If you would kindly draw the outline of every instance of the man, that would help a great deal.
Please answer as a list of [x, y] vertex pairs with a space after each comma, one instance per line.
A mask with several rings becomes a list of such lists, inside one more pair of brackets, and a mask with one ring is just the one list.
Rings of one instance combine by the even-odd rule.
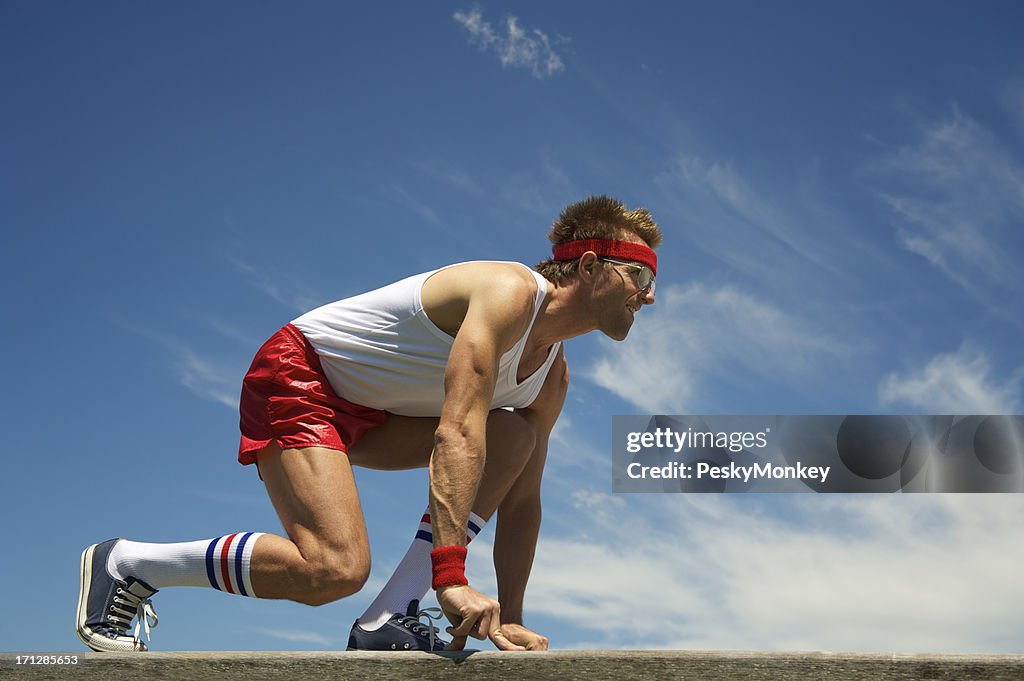
[[[418, 603], [430, 586], [450, 622], [451, 650], [463, 649], [468, 636], [491, 640], [501, 650], [547, 649], [547, 638], [523, 626], [522, 604], [540, 526], [540, 484], [550, 433], [561, 410], [569, 381], [561, 341], [596, 329], [617, 340], [626, 338], [638, 310], [654, 301], [656, 255], [662, 233], [644, 208], [630, 211], [618, 200], [598, 195], [568, 206], [552, 227], [553, 258], [532, 269], [518, 263], [475, 262], [452, 265], [313, 310], [284, 327], [261, 347], [242, 385], [240, 463], [255, 463], [287, 536], [244, 532], [195, 542], [152, 544], [117, 539], [88, 547], [83, 553], [76, 633], [95, 651], [145, 651], [139, 633], [155, 621], [150, 596], [168, 586], [205, 586], [252, 597], [288, 599], [316, 606], [359, 592], [369, 573], [371, 553], [351, 466], [391, 469], [430, 467], [429, 507], [411, 548], [380, 596], [352, 628], [349, 649], [439, 650], [434, 627], [419, 623]], [[494, 546], [498, 601], [470, 587], [463, 572], [468, 542], [495, 512], [499, 513]], [[133, 637], [127, 633], [133, 619], [137, 620]]]

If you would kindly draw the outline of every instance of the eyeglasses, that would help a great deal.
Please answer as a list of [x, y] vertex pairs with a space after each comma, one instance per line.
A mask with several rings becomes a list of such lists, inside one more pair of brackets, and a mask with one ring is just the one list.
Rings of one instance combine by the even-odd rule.
[[616, 260], [611, 258], [601, 257], [600, 260], [614, 264], [625, 266], [637, 271], [634, 275], [635, 280], [642, 293], [654, 293], [656, 285], [654, 271], [648, 266], [635, 263]]

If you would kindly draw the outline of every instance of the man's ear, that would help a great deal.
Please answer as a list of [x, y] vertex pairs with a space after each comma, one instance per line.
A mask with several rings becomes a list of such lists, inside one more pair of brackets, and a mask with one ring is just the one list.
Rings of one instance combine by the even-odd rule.
[[578, 266], [578, 270], [582, 281], [589, 284], [593, 281], [595, 274], [595, 270], [598, 260], [596, 254], [592, 251], [586, 251], [580, 258]]

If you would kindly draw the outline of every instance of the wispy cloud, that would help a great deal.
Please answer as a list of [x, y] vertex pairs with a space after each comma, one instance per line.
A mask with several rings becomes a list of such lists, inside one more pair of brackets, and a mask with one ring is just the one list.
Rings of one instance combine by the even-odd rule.
[[255, 337], [236, 324], [228, 320], [210, 313], [187, 308], [181, 308], [180, 313], [184, 318], [202, 325], [210, 329], [219, 335], [242, 345], [247, 349], [253, 349], [258, 346], [253, 343], [262, 342], [262, 338]]
[[769, 302], [733, 286], [716, 287], [694, 284], [686, 288], [669, 287], [658, 293], [659, 303], [642, 311], [635, 324], [640, 327], [624, 343], [605, 343], [606, 352], [584, 373], [592, 380], [649, 413], [705, 413], [713, 410], [714, 399], [710, 393], [711, 378], [718, 385], [748, 386], [755, 375], [758, 382], [796, 383], [810, 375], [820, 374], [822, 361], [851, 352], [848, 345]]
[[574, 194], [571, 181], [566, 173], [545, 156], [542, 167], [538, 169], [514, 171], [502, 179], [497, 191], [501, 198], [510, 206], [514, 206], [518, 212], [528, 211], [546, 218], [556, 215]]
[[[457, 217], [453, 219], [450, 209], [438, 208], [431, 204], [440, 204], [441, 200], [435, 191], [428, 200], [421, 197], [430, 193], [428, 188], [420, 187], [415, 193], [405, 188], [402, 184], [392, 183], [381, 188], [382, 195], [386, 201], [415, 216], [414, 224], [418, 232], [427, 226], [435, 236], [444, 235], [454, 247], [459, 249], [474, 247], [486, 248], [491, 238], [483, 231], [473, 234], [473, 239], [468, 239]], [[454, 249], [451, 253], [460, 253]]]
[[238, 410], [241, 373], [234, 367], [228, 367], [221, 363], [201, 356], [179, 339], [169, 334], [124, 322], [120, 322], [122, 326], [131, 332], [160, 346], [164, 351], [180, 383], [199, 397], [217, 402], [234, 410]]
[[544, 32], [537, 28], [524, 29], [519, 23], [518, 17], [507, 15], [503, 34], [483, 18], [481, 11], [477, 6], [467, 12], [456, 12], [453, 16], [456, 22], [469, 32], [471, 43], [476, 45], [483, 51], [490, 51], [496, 54], [503, 67], [528, 68], [534, 77], [540, 79], [552, 76], [564, 70], [564, 63], [552, 46], [553, 42], [564, 41], [564, 38], [553, 40]]
[[879, 388], [879, 400], [883, 406], [908, 406], [926, 413], [949, 414], [1007, 414], [1018, 413], [1021, 407], [1022, 382], [1024, 372], [1020, 369], [1001, 379], [994, 374], [989, 355], [965, 344], [957, 352], [937, 355], [922, 367], [902, 373], [891, 373], [884, 377]]
[[[578, 494], [586, 494], [589, 488], [601, 488], [611, 480], [611, 464], [607, 448], [595, 445], [592, 440], [594, 424], [594, 412], [592, 406], [567, 404], [550, 435], [544, 487], [562, 499], [571, 498]], [[578, 427], [576, 420], [577, 414], [582, 422], [588, 425], [583, 428]], [[564, 514], [558, 513], [555, 518], [563, 518]]]
[[[497, 169], [493, 167], [472, 171], [441, 161], [417, 161], [410, 164], [423, 176], [448, 188], [454, 189], [460, 197], [480, 200], [480, 210], [492, 212], [507, 219], [510, 214], [519, 215], [526, 211], [551, 219], [569, 201], [578, 199], [579, 190], [562, 163], [549, 149], [541, 148], [536, 154], [533, 162], [520, 164], [515, 169]], [[443, 223], [436, 210], [414, 197], [401, 186], [394, 185], [384, 189], [385, 196], [394, 202], [411, 210], [434, 224]]]
[[441, 225], [442, 221], [435, 209], [424, 202], [414, 197], [402, 186], [398, 184], [393, 184], [383, 188], [382, 192], [387, 199], [413, 212], [421, 219], [436, 227]]
[[1024, 254], [1019, 251], [1017, 233], [1024, 214], [1024, 168], [1008, 146], [1000, 141], [994, 133], [953, 105], [947, 117], [919, 125], [918, 140], [885, 153], [872, 170], [885, 181], [885, 186], [875, 191], [893, 215], [898, 240], [905, 249], [924, 258], [937, 269], [977, 298], [988, 300], [990, 287], [1011, 288], [1019, 286], [1021, 279], [1016, 263]]
[[482, 197], [487, 193], [479, 181], [463, 169], [438, 161], [417, 161], [410, 164], [417, 170], [428, 177], [455, 189], [464, 194], [476, 197]]
[[303, 643], [327, 647], [336, 645], [338, 641], [317, 632], [300, 630], [288, 629], [255, 628], [253, 631], [264, 636], [293, 643]]
[[[824, 272], [832, 276], [841, 275], [842, 253], [849, 248], [850, 236], [833, 226], [801, 217], [792, 210], [766, 197], [766, 192], [757, 190], [731, 162], [706, 159], [697, 155], [681, 152], [656, 179], [668, 201], [677, 205], [686, 225], [686, 234], [704, 250], [748, 276], [767, 282], [777, 281], [781, 274], [812, 265], [815, 277]], [[745, 244], [746, 248], [735, 248], [737, 242]]]
[[213, 400], [236, 411], [239, 405], [239, 377], [210, 361], [200, 357], [186, 348], [182, 348], [179, 354], [179, 376], [183, 384], [195, 394]]
[[305, 312], [323, 303], [323, 299], [309, 292], [305, 291], [283, 279], [275, 279], [249, 263], [234, 255], [228, 255], [227, 260], [244, 278], [247, 284], [262, 292], [277, 302], [296, 312]]
[[1018, 136], [1024, 137], [1024, 80], [1011, 80], [1006, 83], [1002, 90], [1000, 99], [1016, 130]]

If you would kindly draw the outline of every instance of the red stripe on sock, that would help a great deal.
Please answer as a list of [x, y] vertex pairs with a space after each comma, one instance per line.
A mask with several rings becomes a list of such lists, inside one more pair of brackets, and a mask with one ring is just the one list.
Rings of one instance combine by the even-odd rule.
[[430, 513], [427, 513], [423, 515], [421, 519], [421, 523], [425, 523], [430, 524], [431, 522], [431, 518], [429, 514]]
[[237, 533], [231, 535], [225, 539], [221, 553], [221, 564], [222, 572], [225, 588], [231, 594], [237, 593], [232, 589], [230, 575], [228, 555], [230, 550], [230, 546], [238, 535]]

